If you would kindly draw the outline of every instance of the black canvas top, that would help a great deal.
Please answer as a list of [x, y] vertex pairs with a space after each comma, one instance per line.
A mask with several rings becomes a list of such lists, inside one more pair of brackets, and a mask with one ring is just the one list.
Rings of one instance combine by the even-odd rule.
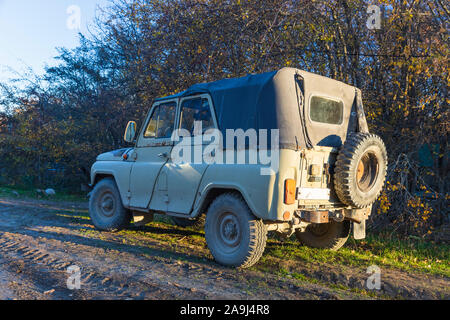
[[[348, 130], [355, 93], [355, 88], [338, 81], [296, 69], [290, 68], [283, 68], [282, 70], [236, 78], [225, 79], [213, 82], [196, 84], [178, 94], [158, 99], [158, 101], [206, 93], [210, 94], [213, 102], [219, 128], [225, 137], [227, 129], [269, 129], [279, 129], [280, 143], [280, 148], [296, 149], [319, 145], [339, 147], [345, 139]], [[318, 95], [338, 98], [344, 102], [344, 122], [339, 126], [316, 123], [310, 119], [308, 111], [310, 98], [314, 95]]]

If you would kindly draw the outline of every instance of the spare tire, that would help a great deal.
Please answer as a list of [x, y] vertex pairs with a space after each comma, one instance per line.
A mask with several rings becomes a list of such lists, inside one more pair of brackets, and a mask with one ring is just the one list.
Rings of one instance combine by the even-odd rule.
[[336, 193], [340, 201], [347, 205], [358, 208], [363, 208], [367, 207], [376, 201], [383, 187], [386, 175], [387, 165], [387, 153], [385, 145], [381, 138], [375, 134], [363, 133], [353, 133], [347, 139], [339, 152], [335, 166], [334, 185]]

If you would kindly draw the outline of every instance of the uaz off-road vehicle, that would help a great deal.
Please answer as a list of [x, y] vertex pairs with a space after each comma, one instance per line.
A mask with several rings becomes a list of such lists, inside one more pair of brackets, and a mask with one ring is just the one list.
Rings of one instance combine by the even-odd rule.
[[[135, 216], [144, 216], [148, 222], [154, 213], [171, 215], [179, 225], [190, 225], [205, 214], [205, 233], [207, 244], [216, 261], [228, 266], [248, 267], [256, 263], [263, 253], [268, 231], [275, 231], [289, 236], [293, 234], [305, 245], [317, 248], [339, 249], [346, 241], [351, 230], [355, 239], [365, 238], [365, 223], [384, 183], [387, 165], [387, 153], [383, 141], [377, 136], [368, 132], [359, 89], [331, 79], [292, 68], [284, 68], [278, 71], [195, 85], [178, 94], [158, 99], [154, 103], [136, 139], [136, 123], [131, 120], [124, 135], [126, 141], [135, 143], [134, 148], [123, 149], [99, 155], [91, 170], [91, 183], [94, 188], [90, 197], [89, 210], [93, 223], [98, 229], [112, 231], [126, 227]], [[226, 130], [278, 130], [278, 145], [266, 144], [267, 153], [278, 154], [278, 166], [267, 175], [260, 172], [268, 165], [259, 161], [255, 163], [237, 164], [220, 161], [213, 163], [202, 161], [173, 162], [173, 151], [179, 143], [172, 138], [172, 134], [181, 127], [196, 136], [214, 128], [226, 137]], [[241, 148], [228, 149], [224, 141], [219, 147], [231, 153], [231, 157], [249, 156], [250, 148], [247, 143]], [[205, 140], [192, 138], [189, 143], [192, 148], [204, 148]], [[196, 122], [202, 122], [202, 132], [192, 132]]]

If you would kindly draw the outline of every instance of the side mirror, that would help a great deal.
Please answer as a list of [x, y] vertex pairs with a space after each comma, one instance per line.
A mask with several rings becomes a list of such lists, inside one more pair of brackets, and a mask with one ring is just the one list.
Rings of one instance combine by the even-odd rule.
[[129, 143], [131, 143], [133, 142], [135, 138], [137, 125], [135, 121], [129, 121], [127, 125], [126, 130], [124, 136], [124, 140]]

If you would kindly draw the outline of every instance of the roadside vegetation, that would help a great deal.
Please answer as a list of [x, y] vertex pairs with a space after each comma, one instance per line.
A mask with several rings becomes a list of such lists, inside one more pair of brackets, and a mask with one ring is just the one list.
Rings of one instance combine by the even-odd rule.
[[296, 241], [289, 240], [285, 242], [273, 241], [273, 249], [266, 250], [270, 257], [317, 263], [325, 263], [366, 268], [371, 265], [393, 268], [410, 272], [421, 272], [440, 275], [450, 277], [450, 245], [440, 245], [422, 240], [410, 239], [400, 239], [396, 237], [387, 237], [383, 234], [376, 234], [370, 235], [364, 240], [358, 241], [351, 239], [344, 247], [337, 251], [325, 250], [310, 248], [301, 245]]
[[76, 202], [84, 202], [87, 200], [86, 193], [78, 193], [56, 192], [55, 195], [49, 196], [44, 194], [43, 190], [40, 192], [36, 191], [39, 189], [21, 188], [20, 187], [4, 186], [0, 185], [0, 198], [22, 199], [45, 200], [59, 201]]

